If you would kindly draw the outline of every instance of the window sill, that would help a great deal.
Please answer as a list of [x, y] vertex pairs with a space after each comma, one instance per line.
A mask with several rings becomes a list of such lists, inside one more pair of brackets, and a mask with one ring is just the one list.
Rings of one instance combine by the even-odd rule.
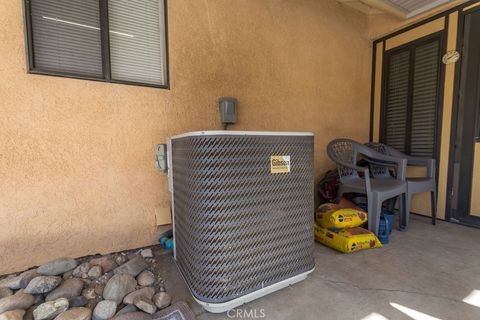
[[137, 86], [142, 87], [146, 87], [162, 89], [170, 90], [170, 87], [168, 83], [165, 85], [159, 85], [143, 83], [135, 82], [131, 81], [113, 80], [107, 80], [102, 78], [98, 78], [90, 76], [85, 76], [65, 73], [61, 73], [45, 71], [36, 69], [32, 69], [27, 72], [30, 74], [38, 75], [51, 76], [72, 79], [83, 80], [87, 80], [107, 83], [118, 84]]

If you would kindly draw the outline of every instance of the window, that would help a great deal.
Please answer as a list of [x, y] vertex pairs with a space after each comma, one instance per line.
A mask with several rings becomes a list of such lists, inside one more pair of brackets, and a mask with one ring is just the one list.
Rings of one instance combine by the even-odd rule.
[[29, 61], [29, 71], [33, 73], [55, 75], [120, 83], [135, 84], [168, 88], [166, 22], [166, 0], [84, 0], [80, 1], [68, 0], [25, 0]]
[[431, 39], [414, 43], [398, 49], [394, 49], [390, 52], [386, 52], [386, 62], [385, 87], [383, 100], [381, 138], [382, 142], [413, 156], [428, 157], [436, 157], [437, 151], [437, 140], [439, 132], [439, 95], [440, 73], [440, 53], [441, 41], [439, 36]]

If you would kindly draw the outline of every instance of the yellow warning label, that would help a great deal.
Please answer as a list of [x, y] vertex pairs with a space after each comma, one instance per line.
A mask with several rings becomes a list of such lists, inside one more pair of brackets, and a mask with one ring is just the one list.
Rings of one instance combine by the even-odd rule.
[[271, 166], [271, 173], [290, 173], [290, 167], [291, 165], [290, 160], [290, 156], [271, 156], [270, 162]]

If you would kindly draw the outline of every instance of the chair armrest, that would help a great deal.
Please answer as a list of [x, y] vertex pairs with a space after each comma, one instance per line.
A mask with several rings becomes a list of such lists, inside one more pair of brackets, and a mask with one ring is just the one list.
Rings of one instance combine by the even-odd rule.
[[[363, 167], [357, 166], [353, 164], [342, 161], [337, 159], [335, 162], [337, 166], [341, 166], [354, 170], [358, 172], [362, 172], [363, 173], [367, 191], [369, 194], [371, 191], [371, 186], [369, 168], [367, 167]], [[340, 179], [342, 179], [341, 175], [340, 174]]]
[[407, 156], [408, 165], [419, 166], [423, 166], [427, 168], [427, 177], [431, 178], [435, 177], [435, 175], [436, 167], [435, 169], [436, 160], [432, 158], [425, 158], [419, 157]]
[[[389, 146], [384, 144], [378, 143], [366, 143], [366, 145], [375, 150], [376, 146], [382, 147], [390, 156], [398, 158], [402, 158], [407, 159], [407, 165], [418, 166], [423, 166], [427, 168], [427, 178], [434, 178], [435, 176], [436, 165], [435, 159], [429, 158], [417, 157], [408, 155]], [[378, 163], [377, 163], [377, 165], [383, 165]]]

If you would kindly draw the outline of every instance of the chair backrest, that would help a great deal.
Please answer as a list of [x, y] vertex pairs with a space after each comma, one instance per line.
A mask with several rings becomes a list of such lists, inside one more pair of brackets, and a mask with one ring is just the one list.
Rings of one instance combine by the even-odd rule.
[[356, 170], [342, 165], [342, 163], [349, 164], [355, 166], [357, 159], [357, 152], [355, 146], [358, 142], [348, 139], [335, 139], [328, 144], [327, 149], [327, 154], [331, 160], [336, 163], [340, 178], [341, 181], [350, 178], [358, 178], [359, 176]]
[[[371, 174], [375, 177], [392, 177], [388, 168], [384, 166], [374, 165], [375, 164], [370, 164], [369, 166]], [[364, 144], [366, 145], [366, 146], [382, 154], [386, 155], [393, 156], [390, 152], [390, 147], [384, 144], [380, 143], [373, 142], [369, 142]]]
[[[399, 151], [394, 148], [382, 143], [376, 142], [369, 142], [364, 145], [379, 153], [393, 157], [403, 159], [407, 159], [411, 157]], [[384, 166], [380, 166], [372, 164], [370, 166], [370, 171], [374, 177], [391, 177], [390, 169]]]
[[[374, 177], [381, 177], [388, 178], [392, 177], [388, 168], [384, 166], [380, 166], [372, 164], [370, 164], [370, 171]], [[388, 149], [388, 146], [382, 143], [376, 142], [368, 142], [364, 144], [371, 149], [388, 156], [392, 156], [391, 155]]]
[[364, 144], [366, 145], [366, 146], [380, 153], [394, 157], [405, 158], [407, 158], [407, 155], [399, 151], [394, 148], [382, 143], [376, 142], [369, 142]]
[[384, 154], [389, 155], [388, 151], [387, 150], [387, 145], [381, 143], [375, 142], [368, 142], [364, 144], [366, 145], [366, 146], [380, 153]]

